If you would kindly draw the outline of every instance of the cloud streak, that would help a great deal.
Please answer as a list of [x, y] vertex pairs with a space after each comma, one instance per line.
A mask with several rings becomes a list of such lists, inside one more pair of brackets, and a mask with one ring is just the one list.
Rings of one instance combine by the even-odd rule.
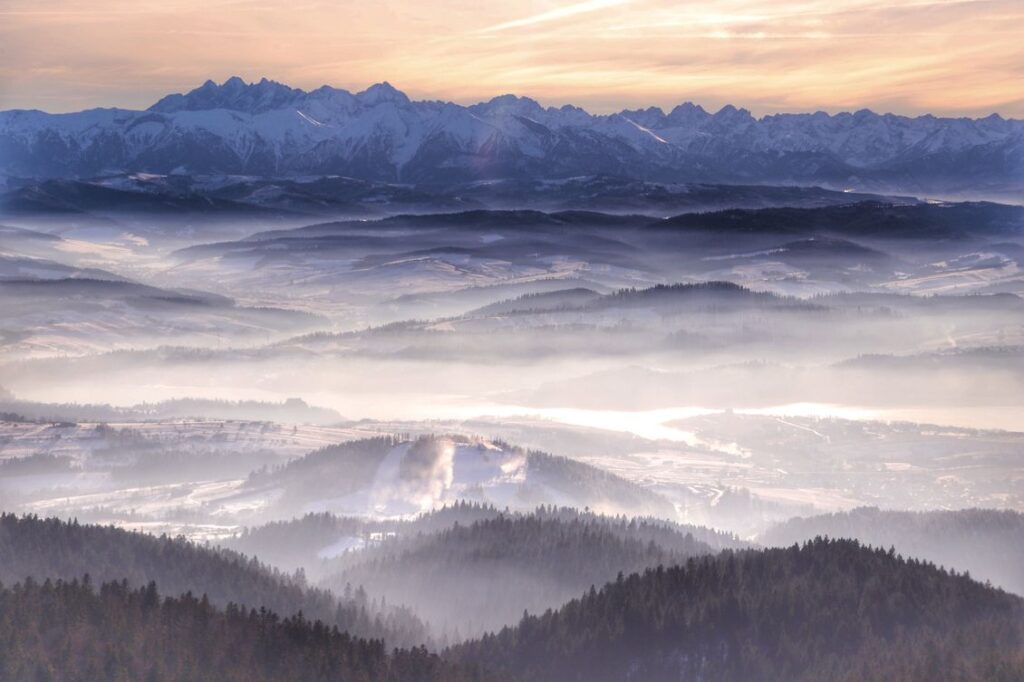
[[797, 110], [839, 110], [865, 107], [908, 113], [1023, 116], [1024, 55], [1019, 27], [1024, 24], [1024, 6], [1017, 0], [908, 0], [899, 4], [872, 0], [628, 0], [510, 0], [506, 3], [479, 3], [474, 0], [387, 0], [362, 4], [307, 0], [299, 4], [261, 0], [138, 0], [127, 12], [121, 0], [7, 0], [0, 12], [0, 108], [42, 106], [55, 111], [94, 106], [146, 107], [166, 92], [189, 89], [209, 78], [221, 80], [234, 73], [255, 81], [264, 76], [308, 89], [327, 83], [356, 90], [385, 78], [415, 97], [471, 102], [505, 92], [530, 95], [547, 104], [576, 103], [598, 112], [652, 105], [669, 107], [688, 99], [713, 107], [732, 102], [760, 113]]
[[626, 4], [629, 0], [588, 0], [588, 1], [567, 5], [523, 18], [504, 22], [481, 29], [480, 33], [489, 33], [530, 26], [547, 22], [557, 21], [578, 15], [597, 11], [620, 5]]

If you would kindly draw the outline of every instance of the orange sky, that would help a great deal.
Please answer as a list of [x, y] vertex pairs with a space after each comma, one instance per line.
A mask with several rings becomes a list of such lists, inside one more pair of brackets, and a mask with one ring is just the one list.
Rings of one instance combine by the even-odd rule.
[[821, 0], [507, 0], [500, 2], [457, 0], [0, 0], [0, 109], [20, 107], [64, 111], [96, 106], [146, 107], [165, 93], [191, 89], [211, 77], [219, 82], [234, 74], [252, 81], [264, 76], [306, 89], [325, 83], [354, 90], [385, 79], [415, 98], [445, 99], [469, 103], [507, 92], [532, 96], [546, 104], [576, 103], [596, 113], [652, 104], [667, 107], [688, 99], [714, 110], [726, 102], [744, 106], [758, 114], [785, 111], [871, 109], [911, 114], [984, 115], [993, 112], [1024, 118], [1024, 0], [855, 0], [844, 2]]

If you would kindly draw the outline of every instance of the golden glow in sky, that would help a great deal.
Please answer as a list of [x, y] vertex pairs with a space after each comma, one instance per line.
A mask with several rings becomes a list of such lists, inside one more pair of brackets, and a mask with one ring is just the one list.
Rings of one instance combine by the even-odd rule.
[[189, 90], [211, 77], [219, 82], [234, 74], [253, 81], [265, 76], [304, 89], [326, 84], [357, 91], [384, 79], [413, 97], [470, 103], [508, 92], [531, 96], [546, 104], [575, 103], [597, 113], [653, 104], [667, 108], [687, 99], [713, 109], [730, 102], [756, 112], [871, 109], [911, 114], [1024, 116], [1024, 2], [1020, 0], [782, 0], [508, 0], [500, 2], [457, 0], [0, 0], [0, 108], [36, 108], [60, 112], [95, 106], [147, 107], [165, 93]]

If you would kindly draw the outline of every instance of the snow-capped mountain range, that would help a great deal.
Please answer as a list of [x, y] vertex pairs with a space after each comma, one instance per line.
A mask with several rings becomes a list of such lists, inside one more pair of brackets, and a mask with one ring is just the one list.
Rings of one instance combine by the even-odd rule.
[[168, 95], [147, 110], [97, 109], [61, 115], [26, 109], [0, 112], [0, 174], [15, 177], [85, 177], [122, 172], [240, 174], [276, 177], [335, 175], [402, 183], [447, 183], [499, 178], [553, 178], [603, 174], [664, 181], [821, 184], [833, 187], [928, 192], [1014, 193], [1024, 188], [1024, 122], [994, 115], [981, 119], [896, 116], [863, 110], [855, 113], [778, 114], [757, 118], [730, 105], [714, 113], [687, 102], [666, 113], [657, 107], [596, 116], [574, 106], [545, 108], [530, 98], [505, 95], [469, 107], [441, 101], [413, 101], [385, 81], [356, 94], [327, 86], [309, 92], [264, 79], [252, 84], [234, 76], [220, 85], [210, 81], [189, 93]]

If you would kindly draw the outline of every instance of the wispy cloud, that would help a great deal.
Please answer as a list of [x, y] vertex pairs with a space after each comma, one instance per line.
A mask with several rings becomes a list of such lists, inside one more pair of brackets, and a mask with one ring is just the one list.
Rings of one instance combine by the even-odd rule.
[[1024, 115], [1020, 84], [1024, 81], [1024, 55], [1020, 39], [1024, 7], [1020, 0], [512, 0], [485, 4], [474, 0], [389, 0], [367, 4], [324, 0], [45, 0], [0, 0], [0, 108], [45, 106], [55, 111], [94, 106], [147, 106], [163, 94], [236, 74], [256, 80], [263, 76], [309, 89], [325, 83], [358, 90], [385, 78], [417, 97], [469, 102], [507, 91], [533, 96], [548, 104], [577, 103], [599, 112], [650, 105], [669, 107], [687, 99], [713, 107], [732, 102], [760, 113], [789, 110], [870, 108], [908, 113]]
[[501, 31], [555, 21], [582, 14], [594, 12], [625, 4], [630, 0], [588, 0], [583, 2], [567, 5], [554, 9], [515, 20], [508, 21], [480, 29], [480, 33], [487, 33]]

